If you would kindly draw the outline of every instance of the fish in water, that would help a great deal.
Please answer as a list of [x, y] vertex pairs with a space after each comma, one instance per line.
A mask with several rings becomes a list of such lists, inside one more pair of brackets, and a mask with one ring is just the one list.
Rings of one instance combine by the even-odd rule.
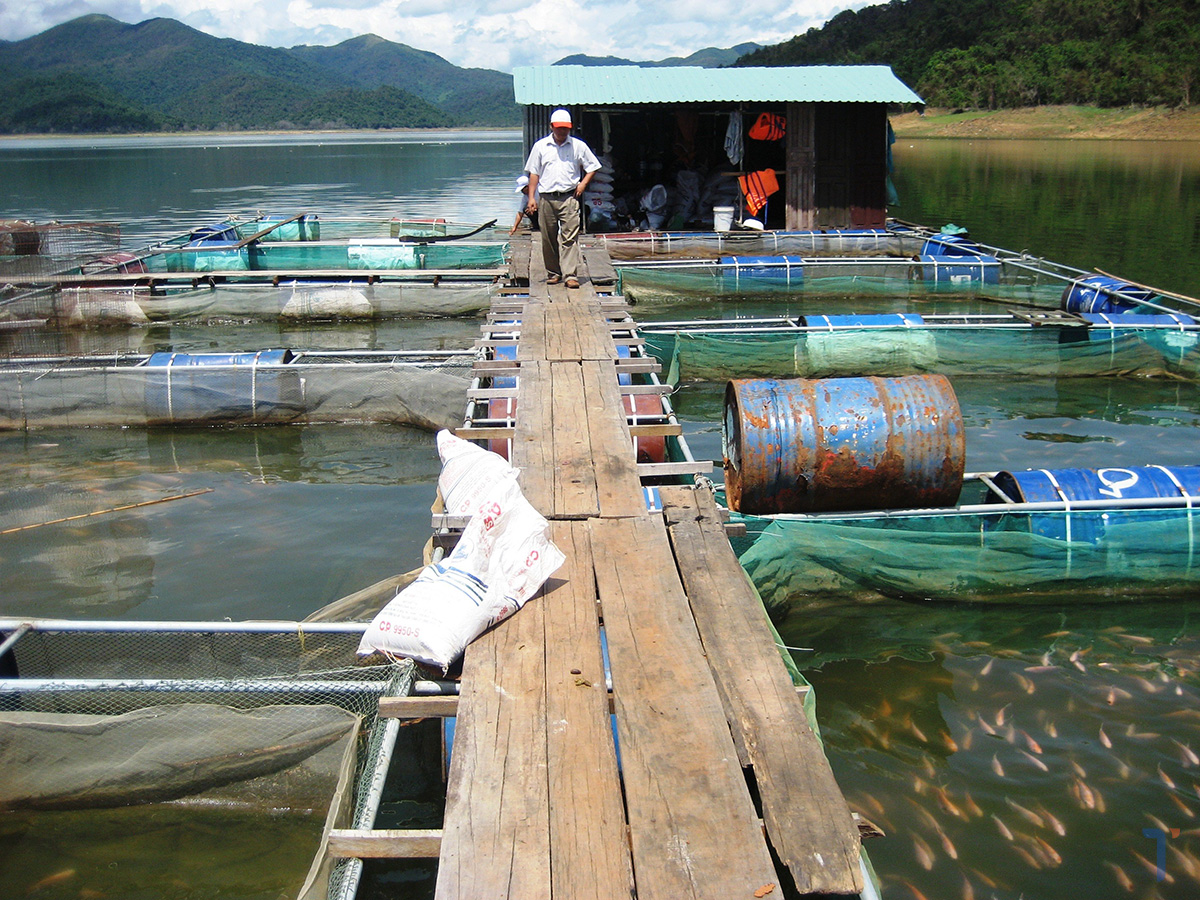
[[918, 836], [913, 835], [913, 842], [917, 860], [920, 865], [927, 871], [932, 870], [935, 860], [932, 850], [927, 843]]
[[1127, 892], [1132, 892], [1134, 888], [1134, 883], [1127, 873], [1118, 865], [1110, 861], [1105, 861], [1104, 865], [1111, 870], [1120, 887]]
[[62, 884], [76, 877], [78, 871], [74, 868], [67, 868], [42, 878], [30, 886], [25, 893], [29, 894], [33, 894], [41, 891], [47, 888]]
[[1038, 815], [1031, 810], [1024, 807], [1007, 797], [1005, 799], [1006, 804], [1015, 811], [1028, 822], [1039, 828], [1045, 828], [1045, 821]]

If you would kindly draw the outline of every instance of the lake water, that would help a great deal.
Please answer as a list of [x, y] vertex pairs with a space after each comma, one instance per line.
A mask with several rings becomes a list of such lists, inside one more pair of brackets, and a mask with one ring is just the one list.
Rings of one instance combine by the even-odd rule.
[[[1200, 628], [1196, 601], [1093, 604], [1087, 596], [1037, 609], [884, 601], [846, 607], [801, 594], [779, 630], [817, 691], [817, 708], [832, 764], [851, 805], [888, 834], [867, 844], [887, 898], [1195, 897], [1200, 894]], [[419, 566], [438, 464], [431, 434], [391, 427], [323, 426], [237, 429], [51, 431], [0, 435], [0, 530], [208, 488], [211, 492], [154, 506], [0, 535], [0, 614], [142, 619], [296, 617], [391, 574]], [[40, 220], [118, 220], [129, 245], [145, 244], [232, 213], [313, 211], [321, 215], [440, 215], [464, 221], [509, 220], [521, 152], [516, 133], [476, 133], [9, 140], [0, 142], [0, 179], [10, 190], [6, 214]], [[935, 226], [954, 221], [980, 241], [1200, 296], [1200, 150], [1192, 144], [900, 141], [896, 144], [898, 217]], [[956, 379], [967, 430], [968, 469], [1197, 463], [1200, 389], [1189, 382], [1116, 379]], [[424, 322], [293, 330], [256, 326], [218, 337], [253, 349], [295, 340], [376, 346], [463, 346], [477, 333], [478, 322]], [[697, 457], [720, 457], [720, 385], [685, 386], [674, 398]], [[429, 866], [371, 867], [370, 896], [431, 897]], [[392, 828], [436, 823], [436, 803], [393, 811]], [[23, 895], [35, 881], [0, 860], [0, 894]], [[204, 346], [203, 328], [154, 332], [155, 345]], [[80, 879], [63, 879], [63, 896], [80, 897]], [[14, 859], [21, 844], [6, 831], [6, 858]], [[42, 874], [75, 868], [66, 860]]]

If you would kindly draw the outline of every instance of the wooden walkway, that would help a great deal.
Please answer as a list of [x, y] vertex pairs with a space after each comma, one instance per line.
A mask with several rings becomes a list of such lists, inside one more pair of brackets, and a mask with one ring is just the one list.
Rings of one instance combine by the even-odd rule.
[[[520, 319], [516, 358], [495, 369], [518, 375], [518, 412], [512, 430], [465, 432], [468, 437], [509, 436], [525, 495], [550, 521], [553, 539], [568, 559], [535, 600], [467, 648], [457, 706], [411, 698], [380, 704], [387, 715], [458, 714], [442, 833], [391, 834], [391, 856], [440, 851], [436, 895], [443, 900], [626, 898], [746, 898], [783, 895], [785, 885], [801, 893], [855, 894], [863, 889], [858, 832], [776, 647], [762, 607], [730, 548], [712, 492], [685, 486], [660, 488], [663, 511], [648, 512], [617, 371], [637, 366], [617, 353], [618, 340], [637, 341], [622, 300], [598, 296], [589, 278], [579, 291], [546, 285], [536, 243], [531, 253], [528, 297], [502, 299], [493, 321]], [[341, 835], [343, 855], [373, 855], [369, 841]], [[603, 273], [608, 257], [588, 256], [588, 269]], [[659, 424], [649, 433], [662, 434], [678, 426]], [[611, 674], [611, 694], [606, 685], [605, 650]]]

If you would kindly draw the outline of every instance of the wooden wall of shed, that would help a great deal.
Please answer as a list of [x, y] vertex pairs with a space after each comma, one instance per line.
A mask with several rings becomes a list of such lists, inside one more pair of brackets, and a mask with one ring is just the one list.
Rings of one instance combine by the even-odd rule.
[[813, 103], [789, 103], [787, 112], [786, 161], [787, 170], [783, 182], [785, 194], [786, 216], [785, 228], [792, 230], [813, 229], [816, 219], [815, 186], [816, 182], [815, 107]]
[[886, 223], [886, 193], [887, 109], [883, 103], [823, 103], [816, 105], [814, 136], [815, 156], [814, 227], [880, 227]]

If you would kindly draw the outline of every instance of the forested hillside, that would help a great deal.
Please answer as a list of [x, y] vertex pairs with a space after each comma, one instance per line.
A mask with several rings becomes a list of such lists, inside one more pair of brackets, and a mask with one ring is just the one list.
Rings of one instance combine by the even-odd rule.
[[[354, 41], [315, 53], [263, 47], [230, 39], [218, 39], [170, 19], [152, 19], [132, 26], [103, 15], [87, 15], [21, 41], [0, 43], [0, 71], [9, 89], [0, 94], [0, 132], [121, 132], [172, 129], [228, 129], [426, 127], [517, 124], [520, 116], [512, 98], [511, 75], [458, 68], [439, 57], [379, 39], [371, 61], [386, 77], [358, 78], [346, 60], [357, 55]], [[423, 90], [437, 100], [420, 96]]]
[[841, 12], [823, 27], [742, 57], [737, 65], [887, 64], [931, 105], [995, 109], [1052, 104], [1107, 106], [1140, 105], [1188, 106], [1200, 84], [1200, 4], [1195, 0], [894, 0], [886, 4]]

